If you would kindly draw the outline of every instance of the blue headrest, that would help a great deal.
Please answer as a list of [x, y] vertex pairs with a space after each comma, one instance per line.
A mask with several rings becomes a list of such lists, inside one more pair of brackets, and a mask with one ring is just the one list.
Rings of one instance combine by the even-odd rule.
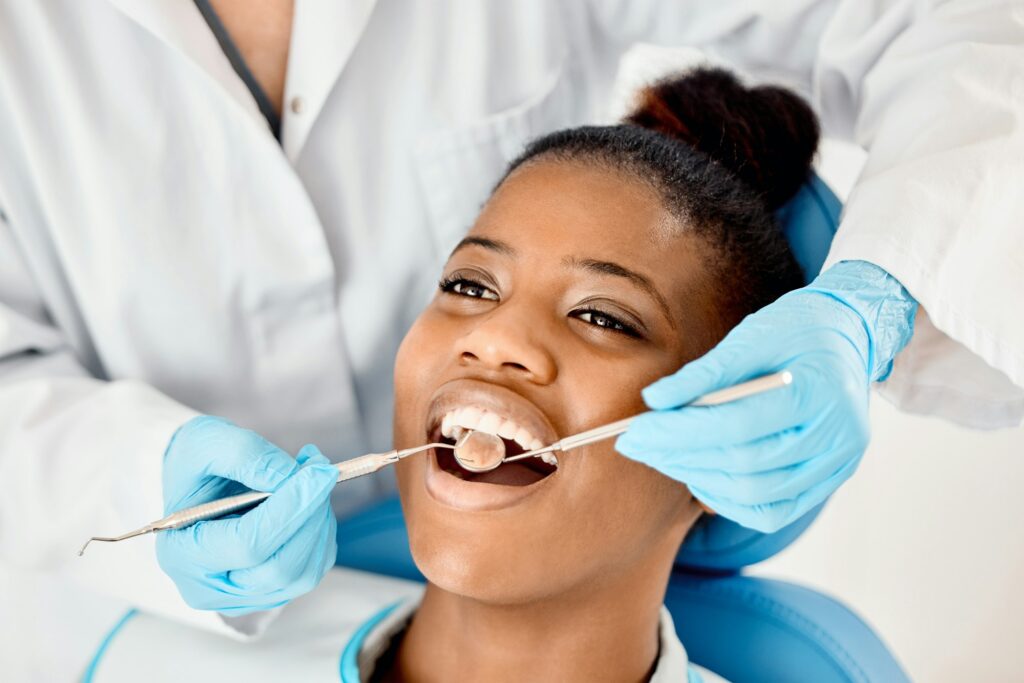
[[791, 200], [776, 212], [776, 218], [805, 276], [805, 281], [809, 282], [817, 276], [828, 254], [832, 240], [838, 228], [842, 203], [822, 179], [813, 173], [811, 178]]
[[336, 564], [359, 570], [418, 581], [426, 580], [415, 565], [411, 554], [405, 522], [398, 497], [393, 496], [339, 520], [337, 530], [338, 551]]
[[[779, 552], [795, 540], [819, 513], [821, 505], [800, 519], [774, 534], [765, 534], [742, 527], [721, 517], [707, 517], [687, 537], [677, 559], [677, 566], [685, 569], [708, 572], [729, 572], [757, 563]], [[834, 193], [815, 173], [795, 196], [777, 212], [776, 217], [808, 282], [818, 274], [825, 260], [838, 225], [842, 205]]]
[[740, 576], [704, 577], [675, 572], [670, 579], [664, 604], [673, 615], [677, 632], [694, 662], [735, 683], [747, 681], [786, 681], [790, 683], [908, 683], [909, 679], [891, 652], [871, 628], [846, 606], [820, 593], [782, 581]]

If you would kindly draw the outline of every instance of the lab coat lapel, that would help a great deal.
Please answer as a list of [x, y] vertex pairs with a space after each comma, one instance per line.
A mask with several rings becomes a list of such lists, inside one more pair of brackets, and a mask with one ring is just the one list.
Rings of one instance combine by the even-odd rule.
[[364, 32], [377, 0], [296, 0], [286, 86], [286, 99], [284, 117], [282, 124], [282, 143], [286, 155], [293, 163], [302, 151], [309, 134], [329, 95]]
[[165, 1], [141, 0], [108, 0], [112, 5], [169, 46], [175, 49], [192, 61], [204, 72], [219, 84], [228, 97], [259, 125], [269, 131], [269, 127], [251, 94], [236, 73], [193, 2], [182, 0]]

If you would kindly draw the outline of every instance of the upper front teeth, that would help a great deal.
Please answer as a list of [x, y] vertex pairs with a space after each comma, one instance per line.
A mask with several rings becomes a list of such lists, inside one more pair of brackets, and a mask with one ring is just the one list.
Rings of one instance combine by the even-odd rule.
[[[465, 430], [481, 431], [514, 441], [526, 451], [539, 449], [543, 447], [542, 441], [531, 434], [528, 430], [509, 419], [497, 414], [478, 407], [466, 406], [449, 411], [442, 419], [441, 428], [441, 434], [446, 437], [458, 439]], [[552, 454], [545, 454], [541, 456], [546, 462], [553, 464], [557, 463]]]

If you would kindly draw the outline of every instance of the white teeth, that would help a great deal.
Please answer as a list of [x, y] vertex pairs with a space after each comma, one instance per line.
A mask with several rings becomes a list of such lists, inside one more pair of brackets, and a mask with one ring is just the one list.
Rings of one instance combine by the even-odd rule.
[[479, 422], [484, 413], [479, 408], [469, 407], [465, 407], [458, 410], [453, 417], [453, 423], [457, 424], [463, 428], [472, 430], [477, 429]]
[[557, 457], [552, 453], [545, 453], [539, 456], [544, 463], [557, 467], [558, 465]]
[[507, 439], [514, 440], [514, 438], [519, 429], [518, 425], [510, 420], [506, 420], [503, 424], [501, 424], [497, 431], [498, 436]]
[[527, 430], [513, 421], [495, 413], [474, 406], [463, 406], [450, 411], [443, 416], [441, 424], [441, 433], [444, 437], [457, 440], [467, 431], [480, 431], [496, 435], [509, 440], [513, 440], [524, 450], [533, 450], [543, 446], [542, 442]]
[[476, 429], [491, 434], [497, 434], [499, 426], [504, 422], [502, 417], [493, 413], [485, 412], [477, 425]]

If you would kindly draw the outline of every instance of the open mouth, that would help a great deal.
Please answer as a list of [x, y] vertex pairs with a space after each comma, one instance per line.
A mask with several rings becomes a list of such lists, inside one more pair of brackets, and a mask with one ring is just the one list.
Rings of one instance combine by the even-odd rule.
[[[556, 460], [546, 462], [539, 457], [529, 458], [509, 463], [504, 463], [492, 470], [485, 472], [471, 472], [462, 468], [456, 460], [453, 451], [449, 449], [433, 449], [434, 456], [440, 469], [444, 472], [466, 482], [520, 487], [532, 485], [544, 479], [558, 470]], [[529, 449], [516, 439], [497, 434], [504, 444], [506, 458], [521, 454], [540, 445], [532, 445]], [[453, 436], [442, 434], [442, 425], [437, 425], [429, 434], [430, 441], [454, 445], [456, 440]], [[495, 432], [477, 426], [478, 431]]]

